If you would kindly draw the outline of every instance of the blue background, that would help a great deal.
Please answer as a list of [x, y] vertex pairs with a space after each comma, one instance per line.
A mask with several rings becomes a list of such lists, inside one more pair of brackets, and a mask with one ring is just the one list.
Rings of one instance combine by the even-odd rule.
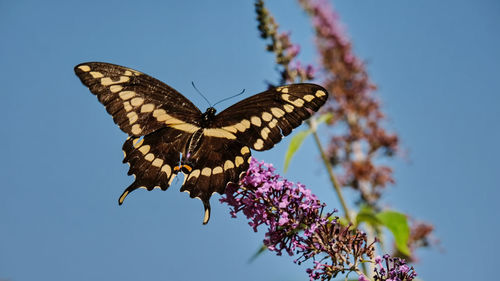
[[[133, 193], [122, 207], [117, 206], [117, 198], [133, 178], [125, 176], [128, 166], [123, 164], [121, 146], [126, 136], [114, 124], [103, 108], [73, 74], [74, 65], [86, 61], [105, 61], [132, 67], [165, 81], [188, 97], [203, 110], [207, 105], [189, 84], [193, 80], [212, 102], [237, 93], [245, 87], [247, 96], [265, 90], [265, 80], [278, 81], [272, 55], [265, 52], [265, 44], [257, 34], [253, 1], [20, 1], [0, 1], [0, 88], [3, 111], [1, 128], [2, 148], [0, 199], [0, 280], [28, 280], [306, 280], [305, 267], [292, 264], [292, 258], [265, 254], [252, 263], [247, 262], [260, 245], [264, 233], [254, 233], [243, 218], [231, 219], [226, 205], [217, 204], [218, 194], [212, 198], [212, 219], [208, 225], [202, 226], [203, 204], [178, 191], [180, 180], [166, 192], [141, 190]], [[379, 86], [379, 95], [388, 118], [387, 127], [398, 132], [407, 155], [392, 162], [398, 185], [389, 188], [384, 204], [434, 224], [443, 249], [418, 251], [420, 261], [415, 267], [424, 280], [483, 280], [496, 276], [498, 218], [500, 137], [499, 128], [500, 5], [498, 1], [428, 1], [339, 1], [335, 4], [359, 57], [367, 61], [371, 77]], [[298, 153], [286, 177], [304, 183], [332, 208], [339, 207], [312, 142], [310, 138]], [[276, 0], [267, 4], [284, 30], [292, 30], [292, 41], [302, 44], [302, 62], [316, 62], [311, 28], [307, 18], [294, 1]], [[281, 170], [288, 137], [273, 150], [253, 155], [274, 164]], [[219, 105], [219, 111], [234, 102], [238, 99]]]

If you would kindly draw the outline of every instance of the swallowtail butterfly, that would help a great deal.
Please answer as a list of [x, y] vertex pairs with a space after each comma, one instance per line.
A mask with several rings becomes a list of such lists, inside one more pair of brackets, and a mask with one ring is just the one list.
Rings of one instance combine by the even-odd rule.
[[209, 199], [214, 192], [223, 194], [228, 182], [237, 182], [241, 173], [248, 169], [251, 155], [250, 149], [261, 151], [271, 148], [324, 104], [328, 96], [327, 90], [315, 84], [295, 84], [274, 88], [248, 98], [235, 104], [216, 115], [216, 111], [212, 106], [203, 113], [190, 101], [171, 87], [152, 77], [132, 69], [112, 64], [99, 62], [88, 62], [77, 65], [74, 69], [76, 74], [104, 106], [120, 129], [129, 135], [123, 146], [124, 156], [123, 162], [130, 164], [128, 175], [135, 174], [135, 180], [123, 193], [119, 199], [120, 206], [128, 194], [138, 188], [166, 190], [179, 172], [184, 173], [184, 182], [180, 190], [189, 193], [191, 198], [197, 197], [203, 202], [205, 210], [204, 225], [208, 222], [210, 215]]

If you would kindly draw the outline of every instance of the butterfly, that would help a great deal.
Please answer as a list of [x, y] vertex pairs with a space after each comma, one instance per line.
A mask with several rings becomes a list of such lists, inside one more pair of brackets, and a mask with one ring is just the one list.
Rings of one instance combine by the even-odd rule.
[[190, 101], [174, 89], [162, 82], [141, 72], [122, 66], [100, 62], [87, 62], [77, 65], [74, 69], [75, 73], [104, 106], [120, 129], [129, 135], [123, 146], [124, 157], [123, 162], [130, 165], [128, 175], [135, 175], [135, 180], [123, 193], [119, 198], [120, 206], [129, 193], [139, 188], [166, 190], [179, 172], [184, 173], [184, 181], [180, 190], [188, 192], [191, 198], [199, 198], [203, 202], [205, 210], [203, 224], [207, 223], [210, 217], [210, 198], [213, 193], [223, 194], [228, 182], [238, 182], [240, 175], [248, 169], [252, 150], [261, 151], [270, 149], [322, 106], [328, 98], [328, 93], [323, 87], [313, 84], [294, 84], [273, 88], [238, 102], [216, 115], [216, 108], [210, 107], [203, 113]]

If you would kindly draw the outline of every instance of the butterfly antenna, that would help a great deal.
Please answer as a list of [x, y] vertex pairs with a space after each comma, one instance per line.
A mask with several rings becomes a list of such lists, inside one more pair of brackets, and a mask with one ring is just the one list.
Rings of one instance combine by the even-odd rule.
[[196, 91], [197, 91], [199, 95], [201, 95], [210, 106], [211, 107], [213, 107], [206, 97], [198, 90], [193, 81], [192, 82], [191, 81], [192, 85]]
[[245, 90], [244, 88], [241, 92], [233, 96], [226, 98], [223, 99], [215, 103], [214, 106], [217, 105], [217, 104], [227, 100], [238, 96], [243, 94], [245, 91]]

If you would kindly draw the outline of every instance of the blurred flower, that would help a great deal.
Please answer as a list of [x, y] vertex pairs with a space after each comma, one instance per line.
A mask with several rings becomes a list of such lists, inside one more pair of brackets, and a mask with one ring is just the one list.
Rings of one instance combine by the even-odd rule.
[[314, 69], [312, 65], [308, 65], [304, 67], [301, 64], [296, 58], [300, 51], [300, 45], [291, 43], [289, 32], [281, 33], [277, 32], [279, 27], [273, 17], [265, 7], [263, 0], [257, 0], [255, 5], [258, 23], [258, 28], [263, 39], [270, 39], [271, 42], [267, 45], [267, 50], [274, 53], [276, 58], [276, 63], [281, 66], [280, 70], [281, 78], [280, 85], [288, 83], [293, 83], [297, 81], [302, 82], [306, 80], [312, 80], [314, 77]]
[[373, 206], [380, 196], [380, 188], [384, 187], [389, 183], [394, 183], [392, 176], [392, 170], [386, 166], [375, 164], [375, 158], [382, 156], [392, 156], [398, 150], [398, 139], [397, 135], [389, 133], [381, 127], [384, 116], [380, 108], [379, 102], [372, 93], [377, 88], [369, 79], [364, 63], [357, 58], [353, 52], [352, 47], [340, 23], [338, 15], [334, 12], [330, 2], [325, 0], [298, 0], [305, 11], [310, 15], [316, 34], [316, 43], [322, 67], [320, 72], [324, 77], [323, 85], [331, 94], [331, 98], [323, 109], [334, 114], [328, 125], [336, 127], [328, 149], [329, 157], [336, 169], [343, 186], [349, 186], [360, 191], [360, 199]]

